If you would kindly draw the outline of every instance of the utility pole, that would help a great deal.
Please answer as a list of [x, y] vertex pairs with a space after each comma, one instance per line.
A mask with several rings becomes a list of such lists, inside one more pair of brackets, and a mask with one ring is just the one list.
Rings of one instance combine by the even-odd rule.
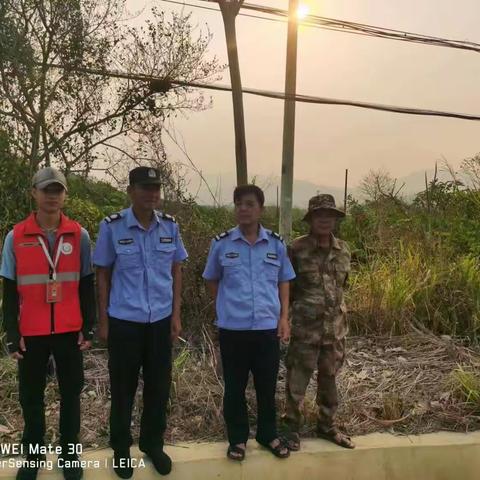
[[[284, 236], [286, 242], [289, 242], [292, 228], [293, 179], [294, 161], [295, 127], [295, 100], [290, 99], [286, 99], [284, 109], [283, 152], [282, 158], [281, 189], [280, 228], [280, 233]], [[297, 45], [298, 33], [298, 20], [297, 16], [298, 8], [298, 0], [289, 0], [289, 12], [286, 69], [285, 92], [287, 96], [296, 96]]]
[[236, 18], [245, 0], [217, 0], [223, 17], [227, 48], [228, 59], [232, 91], [235, 134], [235, 149], [236, 159], [237, 185], [248, 184], [247, 157], [242, 88], [236, 34]]
[[345, 172], [345, 176], [344, 195], [344, 209], [345, 215], [347, 212], [347, 207], [348, 189], [348, 169], [346, 169]]

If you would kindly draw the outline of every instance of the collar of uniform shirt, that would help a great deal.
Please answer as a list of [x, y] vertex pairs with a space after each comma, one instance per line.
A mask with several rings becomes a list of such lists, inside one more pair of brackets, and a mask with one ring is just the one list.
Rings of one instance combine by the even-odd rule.
[[[341, 247], [338, 241], [338, 240], [332, 232], [330, 235], [331, 240], [330, 243], [330, 247], [327, 249], [341, 250]], [[311, 240], [317, 247], [321, 248], [317, 237], [310, 233], [309, 235], [311, 239]]]
[[332, 248], [336, 249], [337, 250], [341, 250], [340, 244], [339, 244], [338, 240], [332, 232], [331, 237], [331, 244]]
[[[133, 213], [132, 207], [127, 208], [126, 217], [126, 221], [128, 228], [137, 227], [143, 230], [145, 230]], [[159, 219], [156, 213], [154, 211], [153, 213], [153, 221], [154, 219], [156, 223], [159, 223]]]
[[[230, 235], [232, 240], [236, 240], [241, 239], [248, 243], [249, 243], [246, 239], [241, 231], [239, 226], [236, 226], [233, 230]], [[268, 241], [268, 235], [266, 230], [260, 223], [259, 228], [258, 237], [255, 243], [257, 243], [261, 241], [266, 240]]]

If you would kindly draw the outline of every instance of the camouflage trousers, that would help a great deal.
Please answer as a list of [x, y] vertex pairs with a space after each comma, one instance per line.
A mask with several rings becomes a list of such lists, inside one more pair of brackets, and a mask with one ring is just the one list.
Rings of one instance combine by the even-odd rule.
[[336, 382], [336, 377], [343, 363], [345, 355], [345, 339], [335, 341], [329, 344], [312, 344], [304, 342], [300, 342], [293, 337], [288, 350], [286, 360], [287, 373], [286, 382], [286, 399], [285, 412], [282, 418], [284, 425], [288, 430], [298, 432], [304, 421], [303, 407], [306, 390], [315, 369], [317, 369], [317, 388], [316, 401], [318, 408], [317, 428], [325, 430], [333, 426], [338, 405], [338, 398]]

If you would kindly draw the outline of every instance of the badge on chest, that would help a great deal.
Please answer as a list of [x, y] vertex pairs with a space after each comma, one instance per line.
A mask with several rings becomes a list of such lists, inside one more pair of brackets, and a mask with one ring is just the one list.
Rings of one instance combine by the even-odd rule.
[[133, 238], [126, 238], [124, 239], [120, 239], [118, 240], [118, 244], [123, 245], [127, 245], [135, 243]]
[[55, 280], [49, 280], [47, 284], [46, 297], [46, 302], [49, 303], [57, 303], [62, 301], [62, 284], [59, 282]]
[[229, 252], [225, 254], [225, 257], [230, 259], [237, 258], [239, 257], [239, 253], [237, 252]]

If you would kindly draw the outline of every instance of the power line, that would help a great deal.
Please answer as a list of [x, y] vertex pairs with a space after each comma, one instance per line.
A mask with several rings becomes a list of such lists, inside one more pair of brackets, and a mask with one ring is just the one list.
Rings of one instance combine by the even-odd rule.
[[[304, 20], [298, 20], [299, 25], [333, 31], [365, 36], [436, 46], [480, 52], [480, 43], [443, 38], [383, 27], [379, 27], [367, 24], [314, 15], [308, 15]], [[239, 13], [239, 15], [257, 19], [286, 23], [288, 20], [288, 11], [282, 9], [252, 4], [243, 4], [242, 8], [273, 16], [281, 17], [281, 19], [270, 18], [262, 16]], [[160, 0], [164, 2], [219, 12], [218, 8], [209, 7], [173, 0]], [[217, 4], [216, 0], [198, 0], [207, 3], [213, 3]]]
[[[378, 27], [372, 25], [313, 15], [308, 15], [304, 23], [312, 25], [317, 25], [339, 31], [350, 33], [358, 33], [383, 38], [401, 41], [406, 41], [446, 47], [476, 51], [480, 51], [480, 44], [468, 41], [449, 39], [382, 27]], [[288, 18], [288, 11], [276, 8], [260, 6], [251, 4], [244, 4], [244, 8], [252, 10]], [[201, 0], [205, 2], [210, 0]]]
[[[480, 52], [480, 44], [467, 41], [449, 39], [382, 27], [332, 18], [314, 15], [308, 15], [303, 23], [323, 26], [343, 32], [356, 33], [402, 41], [406, 41], [453, 48], [470, 50]], [[288, 11], [282, 9], [250, 4], [243, 4], [243, 8], [288, 18]], [[200, 0], [206, 2], [211, 2], [211, 0]]]
[[[192, 7], [196, 8], [215, 12], [219, 13], [221, 11], [217, 8], [204, 6], [187, 3], [181, 1], [171, 0], [159, 0], [165, 3], [178, 4], [176, 5]], [[273, 18], [262, 16], [243, 13], [237, 14], [240, 16], [269, 21], [276, 22], [284, 24], [288, 22], [282, 19]]]
[[[397, 106], [351, 100], [329, 98], [295, 94], [297, 95], [286, 95], [280, 92], [249, 88], [242, 88], [244, 93], [267, 98], [283, 100], [291, 100], [303, 103], [346, 106], [403, 114], [444, 117], [475, 121], [480, 121], [480, 115], [458, 113]], [[153, 82], [158, 81], [165, 82], [165, 79], [160, 77], [136, 73], [132, 73], [94, 69], [85, 67], [81, 67], [67, 66], [59, 64], [47, 64], [48, 67], [81, 73], [123, 79], [147, 82]], [[173, 86], [205, 89], [209, 90], [231, 92], [231, 87], [227, 85], [217, 84], [207, 84], [168, 79], [168, 83]]]

